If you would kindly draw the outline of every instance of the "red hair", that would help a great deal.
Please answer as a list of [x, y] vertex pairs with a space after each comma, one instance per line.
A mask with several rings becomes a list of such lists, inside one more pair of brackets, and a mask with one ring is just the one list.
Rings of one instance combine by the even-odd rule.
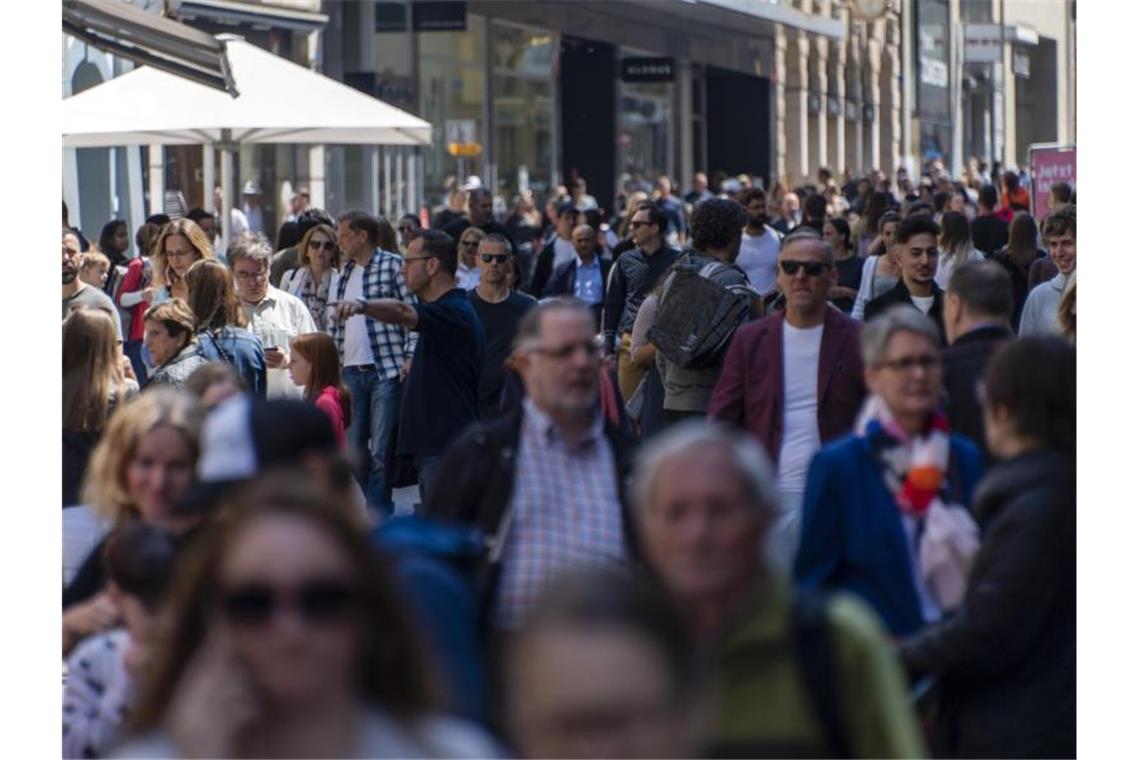
[[290, 349], [303, 357], [311, 366], [310, 380], [305, 389], [306, 400], [313, 401], [326, 388], [331, 386], [337, 389], [346, 428], [351, 424], [351, 400], [348, 390], [342, 383], [339, 354], [334, 341], [327, 333], [315, 332], [300, 335], [293, 339]]

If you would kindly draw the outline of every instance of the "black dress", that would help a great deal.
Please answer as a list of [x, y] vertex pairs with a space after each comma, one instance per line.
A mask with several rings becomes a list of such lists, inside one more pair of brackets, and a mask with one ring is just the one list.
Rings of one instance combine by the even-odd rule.
[[[835, 265], [838, 275], [838, 286], [852, 289], [857, 293], [860, 287], [865, 261], [864, 257], [852, 256], [843, 260], [836, 260]], [[850, 314], [853, 309], [855, 298], [839, 298], [832, 301], [834, 305], [846, 314]]]

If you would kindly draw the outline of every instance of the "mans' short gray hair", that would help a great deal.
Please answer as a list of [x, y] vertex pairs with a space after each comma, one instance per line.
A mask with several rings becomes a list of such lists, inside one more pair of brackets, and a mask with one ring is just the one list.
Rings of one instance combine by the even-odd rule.
[[873, 367], [879, 365], [882, 361], [891, 338], [898, 332], [910, 332], [918, 334], [926, 338], [937, 351], [941, 347], [941, 334], [931, 318], [914, 308], [901, 304], [891, 308], [863, 326], [860, 337], [862, 359], [865, 367]]
[[267, 238], [262, 233], [242, 233], [232, 240], [227, 249], [227, 260], [231, 269], [240, 259], [247, 259], [256, 262], [265, 262], [268, 266], [273, 256], [273, 250]]
[[795, 244], [803, 242], [813, 243], [822, 253], [824, 262], [828, 264], [834, 263], [834, 254], [831, 247], [815, 229], [810, 227], [802, 227], [795, 230], [781, 240], [779, 250], [781, 252]]
[[502, 247], [502, 250], [508, 254], [512, 253], [511, 245], [507, 238], [498, 233], [488, 233], [480, 242], [479, 249], [482, 250], [490, 244]]
[[773, 468], [768, 456], [752, 436], [703, 420], [691, 420], [676, 425], [661, 433], [644, 445], [638, 455], [633, 477], [633, 496], [639, 512], [646, 509], [652, 496], [654, 486], [664, 465], [676, 456], [717, 446], [727, 449], [731, 460], [750, 499], [760, 512], [770, 514], [776, 510], [778, 503]]

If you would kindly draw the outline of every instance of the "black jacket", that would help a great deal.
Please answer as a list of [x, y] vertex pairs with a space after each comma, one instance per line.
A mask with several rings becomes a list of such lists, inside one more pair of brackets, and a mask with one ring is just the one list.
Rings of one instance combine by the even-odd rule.
[[[578, 266], [578, 258], [564, 263], [555, 269], [553, 273], [547, 281], [541, 297], [564, 296], [575, 296], [576, 277]], [[613, 260], [595, 253], [599, 260], [602, 284], [601, 299], [598, 304], [591, 307], [595, 320], [596, 326], [600, 329], [601, 314], [605, 300], [607, 281]]]
[[983, 543], [974, 561], [963, 606], [949, 618], [918, 633], [900, 646], [903, 659], [911, 673], [935, 675], [941, 689], [934, 752], [936, 757], [1076, 757], [1076, 465], [1074, 453], [1038, 449], [996, 466], [977, 488], [973, 511], [983, 527]]
[[[958, 338], [953, 345], [943, 350], [942, 378], [946, 402], [945, 406], [951, 429], [971, 439], [981, 452], [987, 452], [983, 416], [983, 408], [979, 391], [989, 359], [1003, 342], [1013, 337], [1010, 330], [1003, 326], [984, 326], [971, 331]], [[987, 454], [987, 465], [991, 461]]]
[[554, 245], [555, 237], [545, 246], [536, 258], [534, 273], [530, 283], [528, 293], [536, 298], [542, 298], [547, 285], [551, 278], [554, 268], [555, 249]]
[[[439, 471], [446, 474], [447, 487], [434, 489], [429, 493], [423, 512], [433, 518], [472, 525], [479, 528], [489, 537], [495, 536], [512, 495], [523, 412], [520, 406], [501, 418], [478, 424], [468, 429], [448, 447]], [[615, 457], [615, 467], [618, 477], [618, 493], [622, 508], [622, 518], [627, 547], [632, 557], [639, 555], [627, 484], [633, 465], [632, 456], [633, 442], [626, 433], [606, 423], [605, 433]]]
[[[881, 314], [893, 306], [901, 304], [909, 306], [917, 310], [903, 279], [901, 277], [893, 289], [868, 302], [865, 308], [864, 321], [869, 322], [875, 317]], [[934, 299], [933, 305], [927, 315], [935, 322], [942, 339], [943, 347], [947, 344], [945, 330], [942, 318], [944, 293], [936, 284], [932, 284]]]

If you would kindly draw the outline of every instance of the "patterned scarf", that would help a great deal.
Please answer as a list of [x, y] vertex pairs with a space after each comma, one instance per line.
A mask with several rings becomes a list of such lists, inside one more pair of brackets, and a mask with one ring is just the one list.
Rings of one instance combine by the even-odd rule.
[[946, 416], [937, 410], [931, 414], [924, 432], [916, 436], [908, 435], [896, 421], [881, 397], [873, 395], [868, 397], [856, 423], [855, 434], [867, 438], [882, 467], [885, 482], [902, 513], [919, 518], [925, 517], [932, 503], [942, 489], [949, 463], [950, 447], [950, 429]]
[[314, 282], [311, 271], [307, 265], [299, 268], [289, 288], [292, 294], [300, 298], [307, 305], [316, 324], [320, 330], [326, 329], [326, 312], [333, 270], [331, 268], [325, 271], [319, 283]]

